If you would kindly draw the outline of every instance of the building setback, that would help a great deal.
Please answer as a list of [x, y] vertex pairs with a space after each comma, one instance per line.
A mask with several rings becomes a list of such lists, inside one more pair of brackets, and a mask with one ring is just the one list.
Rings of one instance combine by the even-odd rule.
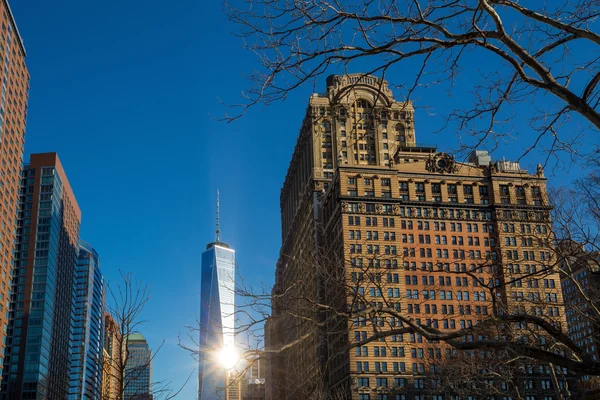
[[0, 124], [0, 194], [1, 198], [0, 205], [0, 328], [0, 369], [5, 354], [6, 338], [8, 327], [8, 309], [11, 271], [14, 263], [13, 250], [19, 212], [26, 213], [24, 210], [19, 211], [20, 193], [20, 178], [24, 147], [30, 78], [25, 62], [26, 52], [15, 21], [7, 0], [1, 0], [0, 5], [0, 63], [1, 67]]
[[102, 383], [103, 371], [102, 366], [104, 341], [105, 297], [104, 279], [101, 273], [99, 256], [95, 250], [87, 243], [80, 241], [76, 269], [76, 277], [75, 312], [73, 322], [73, 353], [71, 369], [71, 387], [70, 400], [89, 399], [102, 399]]
[[16, 263], [12, 277], [12, 291], [9, 323], [7, 333], [7, 344], [0, 398], [9, 399], [22, 399], [67, 398], [69, 393], [70, 369], [72, 353], [72, 328], [75, 288], [75, 268], [79, 251], [79, 231], [81, 214], [76, 200], [60, 161], [56, 153], [31, 154], [30, 162], [23, 169], [15, 259]]
[[[417, 142], [413, 104], [395, 101], [386, 80], [360, 74], [328, 77], [326, 94], [312, 94], [281, 193], [282, 244], [273, 291], [272, 315], [265, 328], [266, 348], [271, 354], [266, 373], [266, 399], [332, 398], [361, 400], [394, 399], [451, 398], [437, 390], [429, 372], [441, 373], [455, 355], [446, 344], [430, 342], [416, 334], [392, 335], [370, 342], [371, 334], [404, 326], [392, 313], [410, 318], [415, 324], [447, 331], [472, 326], [492, 313], [492, 297], [486, 285], [500, 284], [495, 293], [503, 313], [530, 312], [545, 316], [565, 326], [559, 275], [548, 269], [539, 280], [529, 275], [555, 265], [557, 259], [546, 245], [551, 237], [545, 178], [541, 167], [532, 175], [515, 162], [493, 162], [485, 150], [473, 152], [467, 162], [457, 162], [452, 154], [438, 152], [436, 146]], [[556, 395], [547, 365], [531, 365], [531, 376], [517, 382], [520, 392], [533, 396]], [[372, 308], [375, 314], [360, 315], [360, 310]], [[349, 310], [357, 313], [351, 319], [346, 316]], [[350, 347], [364, 340], [365, 346]], [[391, 311], [378, 314], [377, 309]]]

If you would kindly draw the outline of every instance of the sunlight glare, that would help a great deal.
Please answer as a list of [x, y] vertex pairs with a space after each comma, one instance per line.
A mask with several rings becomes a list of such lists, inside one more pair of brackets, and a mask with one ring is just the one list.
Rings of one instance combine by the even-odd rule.
[[225, 369], [230, 370], [237, 364], [239, 360], [238, 355], [235, 349], [228, 347], [224, 347], [218, 354], [218, 358], [219, 362]]

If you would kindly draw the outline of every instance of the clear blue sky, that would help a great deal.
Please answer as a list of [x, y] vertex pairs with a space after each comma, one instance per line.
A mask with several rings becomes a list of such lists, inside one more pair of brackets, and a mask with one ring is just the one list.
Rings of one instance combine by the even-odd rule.
[[[118, 280], [118, 270], [128, 271], [152, 285], [152, 297], [145, 316], [149, 321], [143, 332], [154, 347], [163, 339], [167, 342], [154, 363], [154, 380], [171, 380], [176, 387], [195, 366], [193, 359], [177, 346], [178, 335], [187, 333], [185, 326], [194, 324], [199, 306], [200, 254], [214, 237], [215, 191], [221, 190], [222, 238], [236, 248], [240, 272], [250, 283], [272, 283], [280, 242], [279, 193], [312, 88], [307, 87], [294, 92], [285, 103], [266, 108], [256, 107], [241, 120], [228, 125], [214, 120], [210, 115], [221, 116], [225, 111], [218, 99], [235, 102], [244, 86], [243, 73], [251, 71], [255, 58], [242, 50], [239, 40], [229, 34], [233, 29], [222, 13], [220, 1], [181, 0], [172, 2], [120, 0], [97, 1], [65, 0], [59, 2], [14, 0], [11, 4], [27, 50], [31, 80], [26, 153], [58, 151], [83, 213], [81, 236], [98, 250], [107, 282]], [[453, 148], [456, 136], [451, 132], [435, 135], [431, 132], [443, 122], [439, 115], [461, 96], [450, 99], [435, 90], [423, 94], [418, 102], [435, 105], [438, 114], [432, 116], [417, 110], [416, 125], [418, 141]], [[195, 399], [196, 383], [195, 376], [179, 398]], [[503, 154], [508, 158], [519, 148], [514, 145]], [[388, 77], [401, 79], [402, 69]], [[526, 166], [536, 165], [536, 159], [530, 159]], [[318, 89], [324, 91], [324, 81]]]

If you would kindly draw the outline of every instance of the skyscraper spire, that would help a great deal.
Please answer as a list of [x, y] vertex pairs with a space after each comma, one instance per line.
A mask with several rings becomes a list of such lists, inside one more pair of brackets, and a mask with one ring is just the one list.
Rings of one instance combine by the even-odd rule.
[[221, 241], [220, 234], [220, 207], [219, 194], [219, 190], [217, 190], [216, 209], [216, 242], [220, 242]]

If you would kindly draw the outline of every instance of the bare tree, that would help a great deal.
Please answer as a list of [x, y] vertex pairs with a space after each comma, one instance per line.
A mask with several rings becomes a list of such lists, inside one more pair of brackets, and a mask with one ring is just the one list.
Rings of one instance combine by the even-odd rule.
[[[241, 283], [236, 294], [244, 300], [237, 306], [237, 334], [247, 338], [242, 354], [245, 364], [238, 370], [240, 379], [251, 364], [262, 357], [271, 365], [269, 383], [298, 398], [327, 399], [346, 398], [350, 386], [362, 390], [361, 382], [349, 382], [332, 387], [329, 382], [339, 369], [349, 368], [349, 353], [361, 354], [365, 345], [376, 346], [379, 355], [405, 357], [410, 351], [417, 374], [411, 377], [411, 385], [416, 385], [414, 379], [422, 379], [419, 393], [486, 396], [508, 393], [515, 399], [525, 399], [533, 385], [531, 376], [539, 374], [548, 376], [545, 390], [552, 387], [558, 399], [572, 398], [579, 391], [596, 390], [595, 382], [600, 376], [600, 362], [585, 351], [567, 331], [563, 311], [581, 313], [597, 330], [600, 325], [600, 294], [578, 284], [577, 274], [581, 267], [595, 273], [599, 270], [597, 247], [600, 229], [595, 189], [587, 179], [578, 188], [550, 195], [553, 203], [552, 226], [549, 213], [530, 231], [524, 228], [515, 230], [513, 239], [519, 252], [534, 241], [543, 255], [531, 264], [504, 259], [502, 263], [483, 257], [462, 256], [461, 243], [457, 245], [458, 256], [451, 265], [441, 260], [426, 267], [428, 272], [442, 272], [450, 277], [452, 284], [428, 280], [424, 291], [408, 290], [414, 282], [411, 272], [398, 273], [404, 254], [394, 255], [399, 264], [384, 265], [385, 257], [369, 249], [361, 265], [348, 257], [341, 242], [331, 242], [316, 254], [307, 254], [289, 261], [306, 264], [305, 275], [272, 290], [263, 286], [256, 288]], [[571, 279], [580, 302], [568, 304], [542, 289], [560, 289], [561, 279]], [[402, 361], [393, 367], [397, 382], [384, 382], [394, 390], [404, 390], [408, 382]], [[446, 318], [457, 316], [474, 321], [465, 325], [449, 324]], [[571, 377], [589, 376], [589, 387], [577, 387]], [[431, 300], [443, 294], [448, 306], [433, 306]], [[407, 279], [406, 294], [397, 290], [399, 279]], [[359, 237], [349, 243], [367, 248], [370, 244]], [[520, 288], [542, 288], [541, 295]], [[305, 349], [322, 348], [315, 356]], [[321, 235], [328, 236], [327, 228], [321, 224]], [[410, 303], [409, 309], [399, 307], [402, 301]], [[279, 368], [286, 368], [285, 374], [278, 375]], [[272, 326], [263, 331], [264, 322]], [[393, 238], [395, 244], [405, 239]], [[507, 223], [507, 231], [514, 229]], [[326, 289], [319, 294], [319, 287]]]
[[[103, 400], [142, 400], [146, 399], [167, 400], [175, 398], [181, 391], [192, 375], [191, 373], [180, 389], [170, 389], [170, 382], [163, 381], [149, 382], [149, 371], [156, 356], [162, 348], [164, 341], [151, 352], [139, 351], [134, 350], [134, 345], [138, 341], [142, 326], [148, 322], [143, 317], [143, 313], [150, 299], [150, 290], [148, 285], [134, 278], [131, 273], [121, 273], [122, 281], [112, 286], [108, 285], [109, 301], [107, 307], [107, 336], [105, 340], [105, 348], [106, 352], [103, 359], [104, 381]], [[137, 387], [132, 392], [132, 387]]]
[[565, 153], [574, 158], [586, 150], [578, 146], [587, 134], [597, 144], [599, 126], [600, 76], [598, 18], [600, 10], [598, 0], [555, 1], [532, 4], [509, 0], [474, 0], [444, 1], [438, 0], [382, 1], [360, 0], [348, 1], [326, 0], [246, 0], [237, 6], [226, 3], [228, 17], [240, 28], [237, 32], [247, 49], [256, 54], [260, 65], [248, 75], [249, 86], [243, 94], [245, 100], [233, 115], [227, 115], [224, 120], [231, 121], [243, 115], [248, 108], [259, 103], [268, 104], [285, 99], [291, 91], [305, 84], [315, 84], [316, 78], [329, 73], [340, 73], [360, 67], [367, 74], [377, 74], [384, 77], [397, 67], [402, 68], [402, 76], [408, 76], [407, 81], [399, 86], [400, 96], [409, 101], [418, 91], [437, 84], [450, 94], [459, 86], [466, 87], [471, 96], [466, 100], [462, 94], [456, 110], [447, 115], [446, 125], [451, 122], [469, 149], [485, 142], [488, 148], [514, 138], [513, 124], [516, 117], [526, 118], [535, 134], [530, 137], [518, 137], [524, 156], [534, 149], [558, 156]]

